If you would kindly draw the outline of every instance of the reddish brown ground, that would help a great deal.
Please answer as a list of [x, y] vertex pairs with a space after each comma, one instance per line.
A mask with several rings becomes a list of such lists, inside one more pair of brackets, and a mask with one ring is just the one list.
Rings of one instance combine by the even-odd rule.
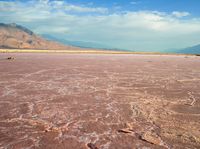
[[[90, 55], [44, 54], [0, 54], [0, 148], [17, 149], [25, 148], [32, 149], [128, 149], [173, 148], [181, 149], [185, 148], [200, 148], [200, 57], [190, 56], [189, 57], [181, 56], [111, 55]], [[5, 60], [10, 56], [14, 56], [15, 60]]]

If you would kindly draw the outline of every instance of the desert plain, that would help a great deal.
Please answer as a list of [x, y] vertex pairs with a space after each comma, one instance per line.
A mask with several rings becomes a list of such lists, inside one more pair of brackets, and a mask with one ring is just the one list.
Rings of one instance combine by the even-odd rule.
[[[200, 148], [200, 57], [196, 56], [172, 55], [119, 54], [73, 54], [51, 53], [0, 53], [0, 148], [3, 149], [161, 149], [165, 148], [170, 149], [196, 149]], [[14, 59], [7, 60], [7, 57], [13, 57]]]

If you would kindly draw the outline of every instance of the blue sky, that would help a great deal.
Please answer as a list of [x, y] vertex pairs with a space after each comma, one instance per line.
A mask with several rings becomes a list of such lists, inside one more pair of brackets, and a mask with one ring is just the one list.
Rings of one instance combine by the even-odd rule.
[[180, 11], [187, 11], [193, 14], [194, 15], [200, 15], [200, 11], [199, 7], [200, 5], [200, 1], [198, 0], [92, 0], [94, 1], [88, 0], [75, 0], [77, 1], [72, 0], [68, 0], [68, 2], [80, 5], [83, 4], [83, 5], [88, 3], [89, 4], [93, 4], [93, 6], [99, 7], [97, 6], [111, 8], [115, 6], [120, 6], [122, 10], [136, 11], [141, 10], [148, 10], [170, 12], [175, 11], [173, 10]]
[[38, 34], [46, 34], [60, 38], [73, 41], [80, 41], [96, 43], [108, 47], [132, 50], [137, 51], [162, 51], [166, 49], [182, 48], [198, 44], [200, 43], [200, 1], [198, 0], [120, 0], [71, 0], [29, 0], [31, 1], [19, 0], [0, 0], [0, 22], [7, 23], [12, 23], [14, 22], [26, 26]]

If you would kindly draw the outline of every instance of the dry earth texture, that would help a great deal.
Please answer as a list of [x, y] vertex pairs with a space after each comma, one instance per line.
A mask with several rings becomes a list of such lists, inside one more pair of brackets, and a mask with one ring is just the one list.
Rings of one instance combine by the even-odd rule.
[[[200, 148], [200, 61], [200, 57], [194, 56], [174, 56], [144, 55], [112, 55], [78, 54], [71, 55], [67, 54], [21, 53], [0, 53], [0, 148], [15, 149], [79, 149], [155, 149], [172, 148], [182, 149], [187, 148], [196, 149]], [[9, 57], [14, 57], [11, 59], [6, 59]]]

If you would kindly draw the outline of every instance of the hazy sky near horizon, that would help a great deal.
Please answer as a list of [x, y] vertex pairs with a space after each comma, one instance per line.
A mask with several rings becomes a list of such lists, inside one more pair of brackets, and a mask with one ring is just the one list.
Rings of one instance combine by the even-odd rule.
[[200, 43], [200, 0], [120, 0], [60, 0], [0, 0], [0, 22], [5, 23], [16, 23], [24, 26], [39, 34], [46, 34], [60, 38], [73, 41], [82, 41], [98, 43], [109, 47], [139, 51], [161, 51], [166, 49], [181, 48], [195, 45]]

